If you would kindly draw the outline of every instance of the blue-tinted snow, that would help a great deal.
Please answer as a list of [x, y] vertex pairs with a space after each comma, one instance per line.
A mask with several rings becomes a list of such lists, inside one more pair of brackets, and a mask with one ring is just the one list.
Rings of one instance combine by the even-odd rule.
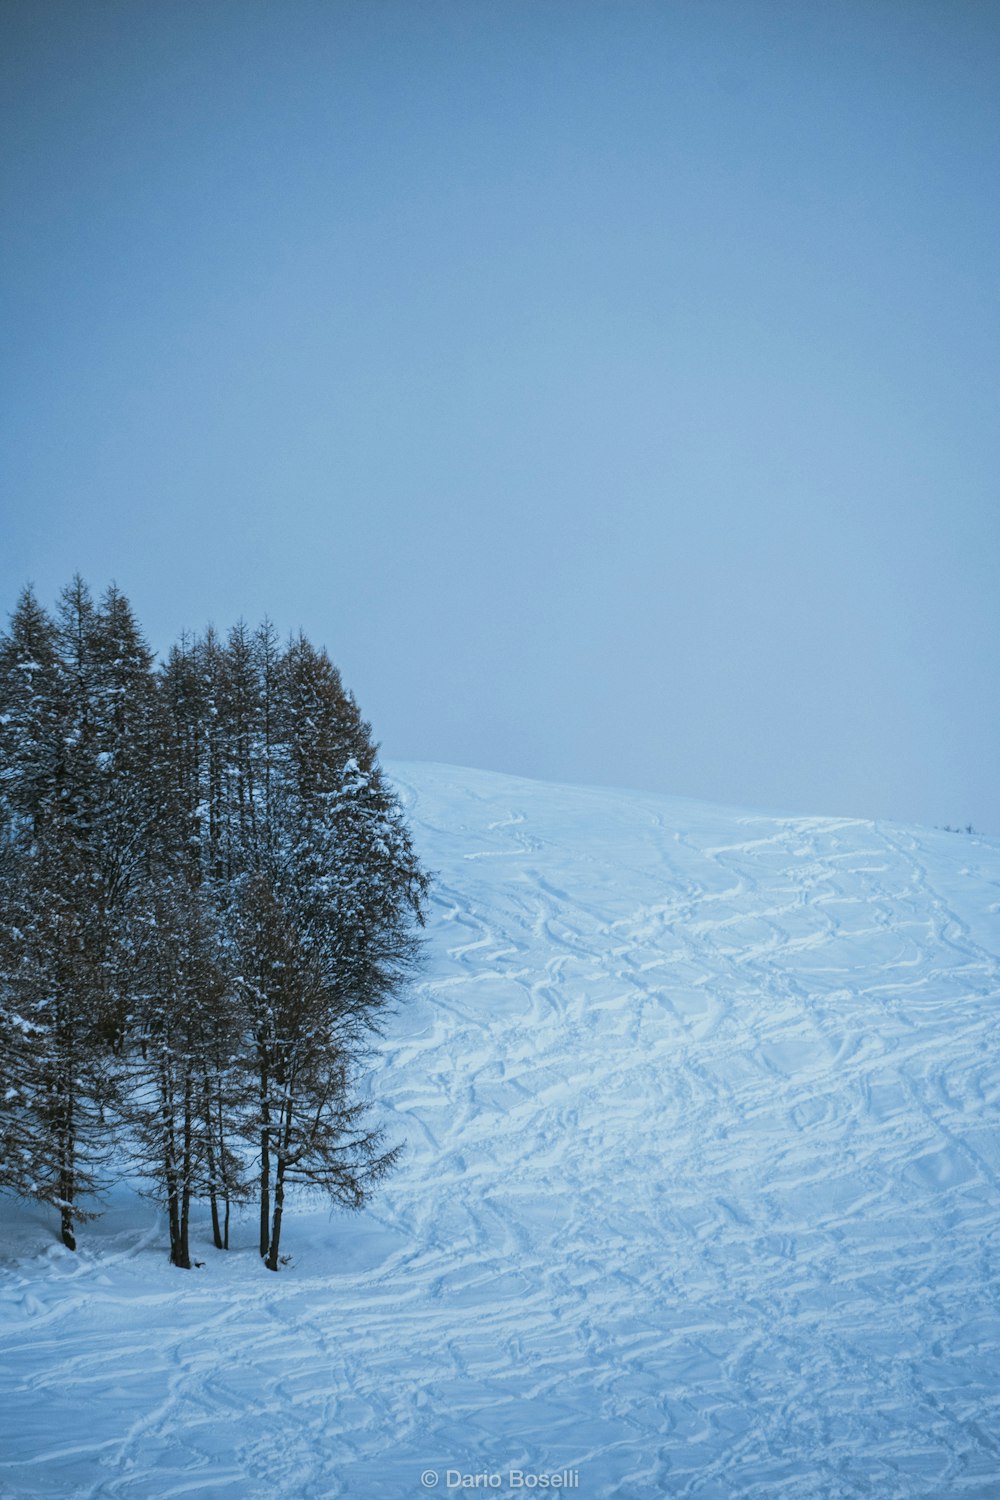
[[409, 1154], [368, 1212], [352, 1217], [305, 1207], [287, 1218], [288, 1267], [276, 1278], [259, 1266], [251, 1215], [228, 1258], [214, 1253], [201, 1223], [203, 1270], [184, 1274], [165, 1265], [165, 1231], [152, 1208], [123, 1187], [73, 1256], [58, 1247], [41, 1210], [8, 1208], [3, 1290], [0, 1493], [13, 1496], [412, 1500], [426, 1468], [477, 1473], [578, 1470], [580, 1496], [927, 1500], [1000, 1494], [998, 1027], [1000, 1011], [1000, 847], [979, 838], [835, 818], [765, 817], [644, 794], [565, 788], [443, 766], [393, 768], [426, 862], [436, 871], [424, 978], [391, 1023], [372, 1088]]

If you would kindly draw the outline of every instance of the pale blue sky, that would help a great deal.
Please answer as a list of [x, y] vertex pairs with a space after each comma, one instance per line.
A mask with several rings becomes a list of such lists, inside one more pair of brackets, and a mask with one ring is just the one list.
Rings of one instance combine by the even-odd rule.
[[0, 599], [7, 610], [29, 578], [48, 602], [77, 568], [100, 590], [112, 578], [128, 593], [158, 650], [187, 628], [269, 616], [328, 645], [390, 757], [439, 759], [563, 780], [639, 786], [769, 809], [966, 823], [1000, 833], [1000, 339], [1000, 10], [995, 3], [544, 0], [6, 1], [0, 12], [3, 137], [0, 465], [4, 496]]

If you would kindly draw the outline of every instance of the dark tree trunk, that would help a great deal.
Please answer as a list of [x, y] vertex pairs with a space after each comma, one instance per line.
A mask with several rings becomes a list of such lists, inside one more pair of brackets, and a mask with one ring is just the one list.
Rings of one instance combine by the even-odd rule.
[[185, 1079], [182, 1169], [180, 1186], [179, 1257], [174, 1263], [185, 1269], [191, 1269], [189, 1243], [189, 1232], [191, 1185], [193, 1171], [192, 1150], [192, 1088], [190, 1074]]
[[60, 1227], [61, 1241], [66, 1248], [74, 1252], [77, 1248], [73, 1225], [73, 1205], [75, 1193], [75, 1178], [74, 1167], [75, 1145], [72, 1100], [64, 1081], [60, 1086], [61, 1099], [58, 1116], [59, 1156], [59, 1184], [58, 1188], [61, 1223]]
[[269, 1251], [265, 1264], [269, 1270], [277, 1272], [279, 1264], [278, 1260], [283, 1209], [285, 1161], [283, 1157], [279, 1157], [277, 1168], [274, 1193], [274, 1209], [271, 1230]]
[[206, 1076], [203, 1082], [203, 1117], [205, 1132], [206, 1163], [209, 1189], [209, 1196], [214, 1244], [216, 1249], [222, 1249], [223, 1245], [218, 1205], [216, 1153], [214, 1148], [213, 1131], [212, 1105], [209, 1080]]
[[180, 1247], [180, 1223], [177, 1181], [169, 1148], [164, 1160], [164, 1179], [167, 1192], [167, 1201], [170, 1247], [170, 1262], [175, 1265], [179, 1265]]
[[64, 1246], [71, 1251], [75, 1251], [77, 1247], [72, 1225], [72, 1216], [70, 1208], [64, 1204], [61, 1208], [61, 1239]]
[[172, 1262], [180, 1268], [191, 1269], [191, 1264], [189, 1248], [189, 1194], [182, 1188], [180, 1211], [177, 1253]]
[[261, 1056], [259, 1062], [261, 1117], [260, 1209], [260, 1254], [262, 1258], [268, 1255], [270, 1238], [270, 1120], [268, 1098], [268, 1073], [265, 1060]]
[[287, 1095], [282, 1108], [280, 1143], [274, 1193], [274, 1211], [271, 1229], [269, 1254], [266, 1261], [267, 1268], [277, 1273], [284, 1197], [284, 1182], [286, 1166], [291, 1146], [292, 1122], [292, 1104]]
[[209, 1194], [214, 1245], [216, 1249], [223, 1249], [228, 1247], [224, 1244], [218, 1206], [218, 1198], [214, 1182], [210, 1188]]
[[270, 1167], [269, 1158], [270, 1148], [269, 1133], [266, 1127], [261, 1132], [260, 1216], [260, 1255], [265, 1258], [269, 1252], [270, 1232]]
[[222, 1163], [222, 1187], [224, 1206], [224, 1217], [222, 1243], [221, 1249], [229, 1249], [230, 1197], [230, 1185], [226, 1163], [225, 1126], [224, 1114], [221, 1096], [218, 1101], [218, 1140], [220, 1159]]
[[[226, 1163], [225, 1124], [223, 1102], [218, 1093], [214, 1102], [215, 1114], [213, 1119], [213, 1102], [210, 1080], [206, 1078], [204, 1086], [204, 1115], [206, 1138], [206, 1154], [209, 1182], [209, 1192], [214, 1244], [220, 1250], [229, 1248], [228, 1231], [230, 1212], [230, 1195]], [[224, 1207], [224, 1219], [220, 1214], [220, 1199]]]
[[164, 1183], [166, 1188], [170, 1244], [170, 1262], [176, 1266], [186, 1269], [191, 1267], [186, 1245], [186, 1226], [182, 1226], [182, 1188], [177, 1168], [177, 1149], [176, 1120], [171, 1082], [167, 1068], [163, 1066], [161, 1070], [161, 1087], [163, 1134]]
[[191, 1265], [188, 1247], [188, 1222], [186, 1194], [178, 1182], [176, 1173], [168, 1171], [167, 1183], [169, 1227], [171, 1251], [170, 1256], [171, 1263], [181, 1269], [190, 1269]]

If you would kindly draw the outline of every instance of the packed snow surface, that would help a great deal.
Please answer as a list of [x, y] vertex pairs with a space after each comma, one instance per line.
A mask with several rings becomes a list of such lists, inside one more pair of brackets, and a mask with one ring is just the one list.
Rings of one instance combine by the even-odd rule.
[[405, 1163], [360, 1216], [294, 1204], [284, 1232], [292, 1262], [275, 1277], [258, 1262], [253, 1215], [241, 1221], [229, 1256], [214, 1252], [204, 1220], [195, 1237], [203, 1269], [183, 1273], [166, 1264], [166, 1228], [152, 1204], [121, 1186], [74, 1256], [54, 1243], [52, 1215], [35, 1207], [4, 1205], [0, 1494], [18, 1497], [230, 1497], [242, 1500], [415, 1500], [425, 1471], [438, 1471], [437, 1493], [475, 1487], [512, 1495], [508, 1474], [565, 1477], [568, 1492], [587, 1497], [968, 1497], [1000, 1496], [1000, 1154], [997, 1135], [1000, 981], [1000, 845], [984, 839], [848, 819], [758, 816], [648, 794], [559, 787], [436, 765], [392, 768], [425, 861], [436, 873], [423, 978], [392, 1020], [371, 1082], [392, 1138], [409, 1141]]

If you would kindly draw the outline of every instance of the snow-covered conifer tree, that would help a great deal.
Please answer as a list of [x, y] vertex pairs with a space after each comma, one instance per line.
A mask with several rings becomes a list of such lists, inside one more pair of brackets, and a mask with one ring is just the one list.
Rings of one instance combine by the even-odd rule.
[[0, 1073], [0, 1183], [59, 1206], [63, 1240], [72, 1248], [80, 1195], [95, 1190], [111, 1117], [123, 1119], [135, 1161], [154, 1177], [167, 1210], [173, 1262], [190, 1265], [189, 1224], [193, 1196], [208, 1196], [216, 1245], [227, 1246], [230, 1205], [247, 1195], [247, 1174], [237, 1146], [257, 1152], [261, 1256], [277, 1270], [286, 1186], [295, 1181], [318, 1187], [340, 1203], [356, 1205], [395, 1159], [353, 1093], [355, 1072], [413, 961], [425, 882], [395, 798], [382, 777], [371, 732], [327, 657], [301, 637], [282, 648], [271, 624], [181, 643], [158, 672], [124, 594], [112, 587], [97, 605], [78, 577], [63, 593], [54, 622], [26, 592], [0, 645]]
[[75, 1249], [74, 1218], [82, 1217], [77, 1198], [96, 1186], [95, 1168], [105, 1153], [103, 1110], [109, 1096], [110, 1073], [102, 1055], [101, 1038], [111, 1024], [111, 961], [105, 800], [101, 790], [100, 716], [94, 696], [93, 646], [98, 615], [83, 582], [76, 578], [61, 598], [58, 624], [47, 627], [30, 595], [24, 595], [3, 644], [0, 690], [6, 738], [3, 742], [7, 856], [0, 901], [3, 911], [3, 982], [8, 1018], [16, 1013], [24, 1041], [15, 1051], [21, 1080], [12, 1099], [22, 1142], [30, 1132], [32, 1168], [21, 1189], [60, 1208], [62, 1242]]
[[380, 1132], [368, 1125], [364, 1108], [351, 1097], [354, 1071], [379, 1023], [380, 1012], [402, 981], [416, 955], [414, 931], [426, 885], [396, 803], [382, 779], [371, 734], [327, 656], [300, 637], [288, 646], [282, 665], [279, 777], [272, 797], [276, 859], [250, 890], [255, 951], [245, 923], [241, 951], [254, 958], [246, 993], [268, 1024], [258, 1051], [262, 1104], [267, 1112], [266, 1151], [273, 1160], [274, 1198], [266, 1255], [268, 1267], [277, 1270], [285, 1186], [294, 1180], [320, 1187], [338, 1202], [359, 1206], [368, 1188], [392, 1166], [396, 1153], [384, 1150]]

